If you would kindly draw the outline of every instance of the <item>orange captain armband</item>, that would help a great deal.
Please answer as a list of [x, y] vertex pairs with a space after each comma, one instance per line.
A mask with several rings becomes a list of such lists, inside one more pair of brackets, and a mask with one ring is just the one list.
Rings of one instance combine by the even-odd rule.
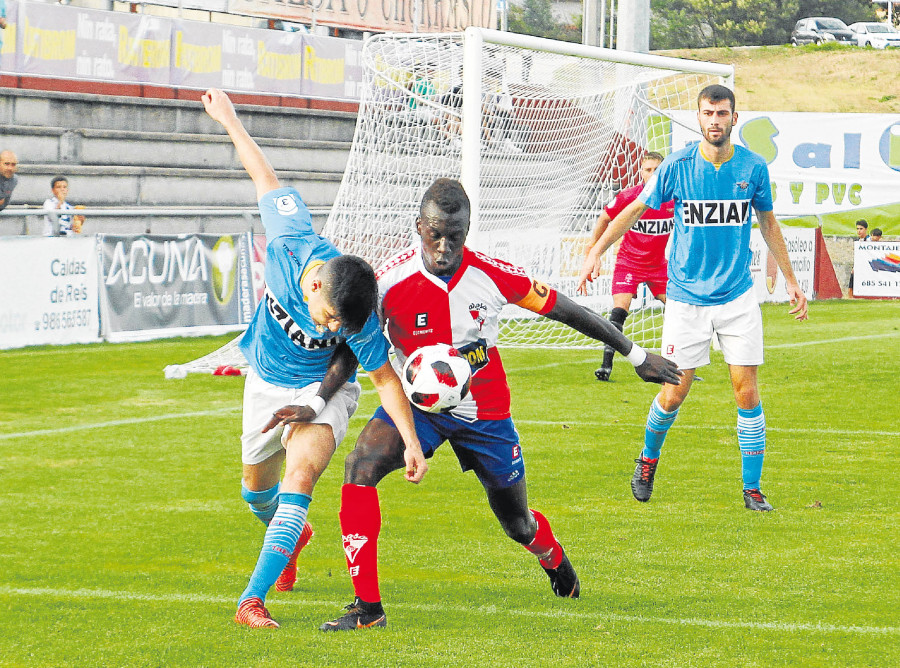
[[523, 308], [537, 313], [543, 315], [550, 311], [556, 303], [556, 291], [548, 285], [537, 280], [532, 280], [530, 289], [526, 295], [515, 304]]

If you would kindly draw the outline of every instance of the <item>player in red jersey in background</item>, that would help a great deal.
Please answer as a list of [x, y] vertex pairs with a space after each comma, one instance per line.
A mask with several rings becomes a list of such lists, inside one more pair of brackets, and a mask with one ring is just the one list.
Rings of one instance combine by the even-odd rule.
[[[665, 303], [666, 296], [667, 272], [666, 247], [674, 225], [674, 202], [666, 202], [660, 210], [648, 209], [630, 231], [625, 234], [617, 254], [612, 281], [613, 308], [608, 319], [621, 331], [628, 316], [632, 299], [637, 295], [637, 288], [642, 283], [646, 283], [653, 296]], [[586, 250], [582, 274], [593, 267], [596, 260], [591, 251], [611, 221], [640, 194], [645, 184], [664, 159], [658, 152], [648, 152], [642, 157], [640, 169], [641, 184], [620, 191], [613, 201], [604, 208], [596, 223]], [[594, 372], [598, 380], [609, 381], [615, 350], [607, 344], [601, 367]], [[578, 286], [579, 291], [586, 293], [585, 279]], [[592, 280], [588, 271], [586, 281]]]
[[[469, 360], [473, 373], [469, 396], [458, 406], [445, 413], [431, 414], [413, 408], [416, 431], [427, 458], [445, 441], [449, 441], [464, 470], [474, 470], [485, 489], [490, 506], [507, 535], [537, 557], [558, 597], [578, 597], [581, 582], [544, 516], [528, 507], [522, 450], [510, 413], [510, 393], [497, 345], [500, 310], [509, 302], [563, 323], [588, 336], [608, 343], [631, 361], [644, 381], [678, 384], [680, 375], [675, 365], [633, 344], [611, 323], [544, 284], [528, 277], [523, 269], [464, 247], [470, 220], [470, 202], [459, 181], [438, 178], [424, 194], [416, 227], [421, 242], [389, 259], [376, 273], [379, 286], [380, 312], [400, 364], [419, 347], [439, 343], [454, 345]], [[361, 433], [346, 462], [340, 517], [345, 553], [356, 596], [344, 615], [319, 627], [324, 631], [386, 626], [377, 576], [377, 541], [382, 522], [376, 485], [389, 473], [404, 466], [402, 440], [390, 417], [380, 407]]]

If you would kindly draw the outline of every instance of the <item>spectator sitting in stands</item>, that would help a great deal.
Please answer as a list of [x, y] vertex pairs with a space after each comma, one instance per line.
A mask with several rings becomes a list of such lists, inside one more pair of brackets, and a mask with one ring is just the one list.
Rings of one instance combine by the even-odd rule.
[[[44, 217], [44, 236], [70, 236], [81, 233], [84, 220], [84, 216], [79, 215], [47, 213]], [[76, 208], [67, 201], [69, 187], [67, 178], [62, 175], [52, 178], [51, 187], [53, 195], [44, 202], [43, 208], [70, 211]]]
[[0, 212], [9, 204], [12, 193], [17, 184], [17, 178], [15, 174], [17, 170], [18, 163], [16, 154], [9, 150], [0, 151]]

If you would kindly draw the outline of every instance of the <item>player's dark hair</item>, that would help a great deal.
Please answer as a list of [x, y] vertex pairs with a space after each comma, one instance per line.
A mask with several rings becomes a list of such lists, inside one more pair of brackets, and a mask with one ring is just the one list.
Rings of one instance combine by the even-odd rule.
[[424, 212], [425, 207], [428, 202], [433, 202], [443, 213], [453, 214], [463, 209], [470, 210], [470, 201], [461, 183], [455, 179], [445, 178], [437, 178], [423, 195], [420, 207], [420, 213]]
[[325, 298], [334, 309], [336, 318], [340, 320], [342, 328], [351, 335], [360, 332], [377, 305], [378, 289], [373, 268], [361, 258], [353, 255], [341, 255], [326, 262], [319, 271], [319, 278], [322, 280]]
[[872, 237], [873, 236], [882, 236], [883, 234], [882, 230], [879, 228], [874, 228], [871, 232]]
[[856, 221], [855, 225], [857, 226], [861, 226], [866, 229], [868, 229], [868, 224], [866, 220], [865, 219], [861, 219]]
[[51, 189], [55, 187], [56, 184], [60, 182], [64, 182], [68, 185], [68, 180], [66, 177], [62, 176], [55, 176], [51, 181]]
[[660, 153], [655, 151], [649, 151], [643, 155], [641, 162], [649, 160], [655, 160], [661, 162], [664, 160], [664, 156]]
[[717, 84], [707, 86], [701, 90], [697, 98], [698, 108], [702, 100], [706, 100], [712, 103], [717, 103], [724, 100], [729, 100], [731, 107], [731, 111], [735, 112], [735, 97], [732, 90], [724, 86]]

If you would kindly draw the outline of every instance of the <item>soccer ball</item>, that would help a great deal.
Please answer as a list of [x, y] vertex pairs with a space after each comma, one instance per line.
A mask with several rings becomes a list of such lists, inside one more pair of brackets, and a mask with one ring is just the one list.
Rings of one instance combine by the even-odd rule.
[[436, 413], [451, 409], [458, 405], [468, 393], [471, 380], [471, 368], [467, 360], [452, 346], [445, 344], [437, 344], [419, 348], [408, 357], [403, 367], [401, 378], [404, 391], [410, 402], [425, 412]]

